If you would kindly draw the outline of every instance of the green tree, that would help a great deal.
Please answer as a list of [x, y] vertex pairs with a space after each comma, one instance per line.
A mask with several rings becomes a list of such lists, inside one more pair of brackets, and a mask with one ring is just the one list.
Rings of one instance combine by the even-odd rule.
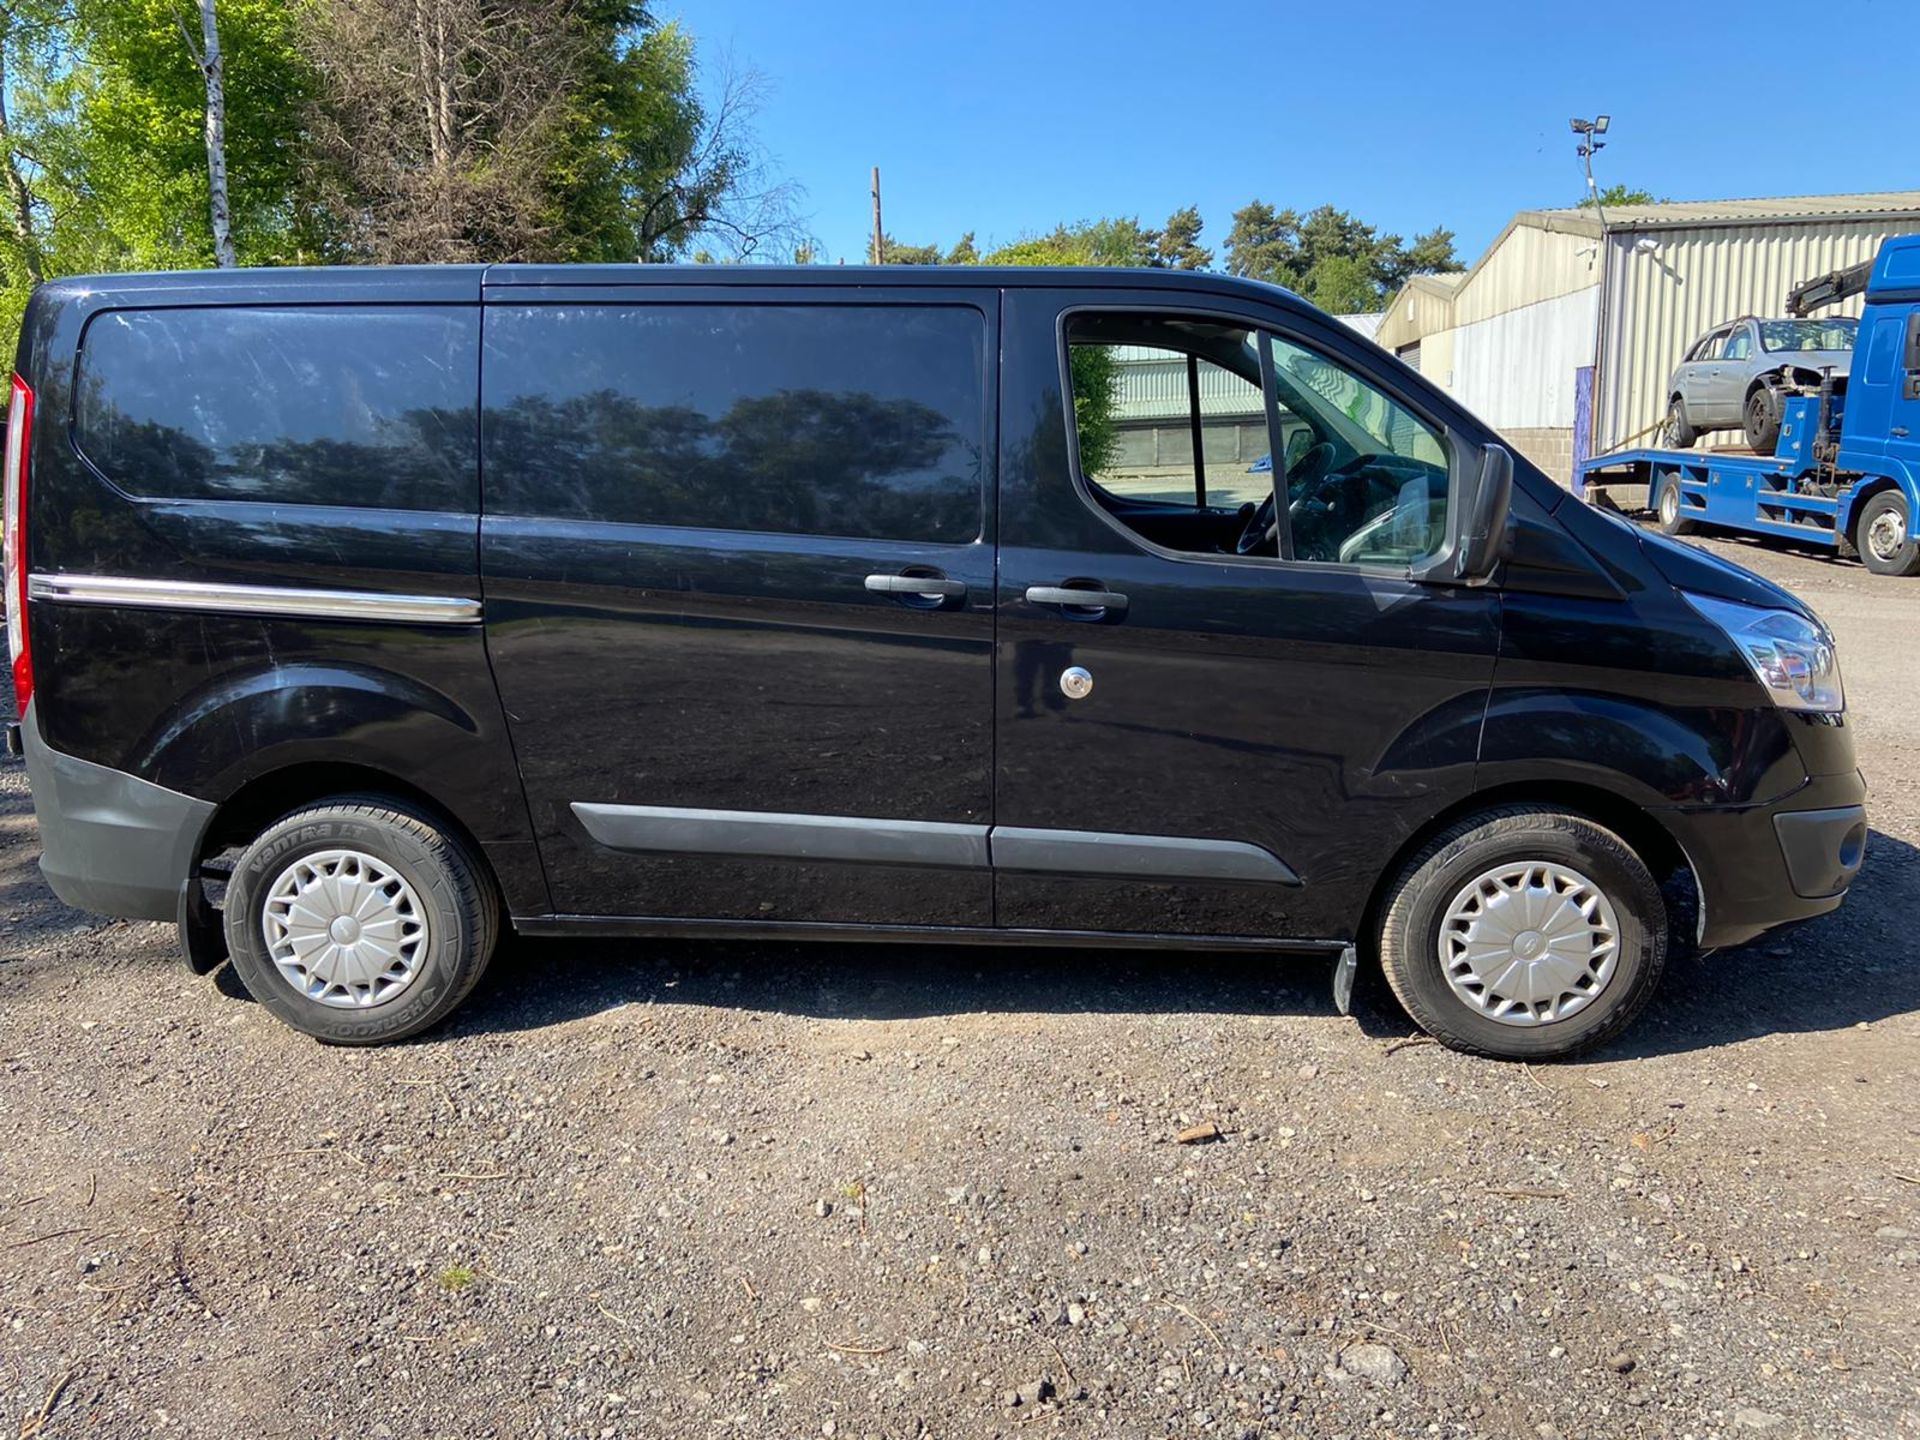
[[1366, 224], [1348, 212], [1329, 205], [1321, 205], [1307, 214], [1301, 221], [1298, 234], [1301, 273], [1308, 276], [1324, 259], [1339, 258], [1355, 260], [1372, 271], [1380, 267], [1384, 259], [1400, 249], [1400, 236], [1379, 237], [1373, 226]]
[[959, 241], [948, 251], [943, 262], [950, 265], [972, 265], [980, 263], [980, 256], [976, 245], [975, 232], [969, 230], [963, 234]]
[[[200, 68], [198, 17], [177, 0], [76, 0], [70, 38], [72, 67], [49, 78], [51, 153], [71, 169], [64, 181], [85, 197], [108, 268], [170, 268], [211, 264], [216, 257], [211, 225], [206, 130], [207, 84]], [[219, 27], [225, 74], [225, 149], [233, 243], [241, 263], [270, 263], [295, 258], [293, 194], [299, 174], [300, 116], [313, 76], [297, 50], [293, 10], [282, 0], [220, 0]]]
[[[1656, 199], [1652, 192], [1639, 188], [1631, 188], [1623, 184], [1615, 184], [1598, 190], [1598, 201], [1602, 208], [1641, 206], [1668, 202]], [[1592, 207], [1595, 202], [1595, 195], [1589, 194], [1581, 200], [1582, 207]]]
[[678, 22], [659, 22], [638, 0], [577, 0], [561, 10], [577, 42], [570, 72], [551, 77], [565, 92], [565, 114], [545, 179], [559, 258], [585, 260], [670, 260], [686, 253], [697, 237], [740, 258], [809, 242], [796, 213], [798, 187], [774, 175], [752, 127], [767, 88], [763, 77], [724, 58], [704, 101], [695, 38]]
[[1119, 217], [1059, 225], [1050, 233], [1032, 236], [995, 248], [986, 257], [986, 263], [1012, 265], [1096, 266], [1146, 267], [1154, 263], [1155, 235], [1143, 229], [1135, 217]]
[[1160, 267], [1187, 270], [1205, 270], [1212, 266], [1214, 258], [1213, 250], [1199, 244], [1199, 237], [1204, 227], [1198, 207], [1188, 206], [1172, 212], [1164, 228], [1154, 235], [1154, 263]]
[[1418, 236], [1403, 250], [1404, 268], [1398, 279], [1402, 280], [1412, 274], [1460, 272], [1465, 266], [1454, 253], [1455, 233], [1444, 227], [1437, 227]]
[[1257, 198], [1233, 213], [1233, 223], [1225, 243], [1226, 268], [1230, 274], [1292, 288], [1297, 287], [1304, 272], [1299, 242], [1300, 216], [1293, 209], [1277, 210]]
[[[1133, 219], [1105, 219], [1058, 226], [1049, 234], [1001, 246], [985, 257], [988, 264], [1048, 266], [1151, 264], [1153, 241]], [[1073, 408], [1082, 468], [1090, 474], [1111, 468], [1118, 455], [1120, 442], [1116, 412], [1119, 369], [1112, 347], [1101, 345], [1074, 345], [1068, 355]]]
[[1397, 234], [1382, 234], [1347, 211], [1325, 204], [1303, 215], [1293, 209], [1279, 210], [1257, 199], [1237, 211], [1225, 246], [1228, 272], [1295, 289], [1323, 308], [1344, 313], [1380, 311], [1408, 276], [1418, 273], [1457, 271], [1463, 268], [1453, 252], [1454, 232], [1439, 226], [1406, 242]]
[[1320, 260], [1308, 271], [1301, 293], [1310, 303], [1331, 314], [1352, 314], [1372, 311], [1380, 305], [1380, 291], [1373, 269], [1364, 260], [1351, 255], [1333, 254]]
[[[0, 348], [11, 358], [18, 320], [32, 286], [41, 278], [79, 272], [206, 265], [216, 258], [210, 216], [206, 127], [207, 86], [197, 59], [203, 39], [193, 6], [160, 0], [6, 0], [0, 11], [0, 138], [4, 144], [9, 225], [4, 229], [6, 288], [0, 303]], [[228, 74], [226, 152], [235, 171], [230, 190], [231, 231], [241, 259], [258, 263], [284, 258], [292, 210], [288, 197], [297, 169], [298, 105], [305, 73], [291, 45], [291, 26], [282, 0], [224, 0], [219, 19]]]
[[796, 188], [772, 176], [751, 129], [764, 84], [753, 74], [724, 64], [704, 101], [693, 38], [678, 24], [660, 24], [634, 0], [310, 0], [303, 8], [302, 45], [319, 78], [305, 120], [312, 161], [308, 209], [331, 252], [344, 259], [423, 260], [659, 261], [706, 249], [737, 258], [790, 248], [805, 238], [795, 213]]
[[0, 6], [0, 169], [4, 174], [8, 220], [1, 255], [9, 300], [15, 291], [43, 280], [47, 261], [42, 197], [35, 190], [30, 133], [23, 135], [18, 125], [20, 79], [45, 60], [50, 35], [49, 16], [30, 7], [11, 3]]
[[1096, 475], [1111, 469], [1119, 457], [1120, 437], [1116, 414], [1119, 365], [1113, 346], [1079, 343], [1068, 350], [1076, 433], [1083, 472]]
[[904, 244], [888, 234], [882, 236], [880, 263], [899, 265], [935, 265], [941, 263], [943, 257], [941, 247], [937, 244], [916, 245]]

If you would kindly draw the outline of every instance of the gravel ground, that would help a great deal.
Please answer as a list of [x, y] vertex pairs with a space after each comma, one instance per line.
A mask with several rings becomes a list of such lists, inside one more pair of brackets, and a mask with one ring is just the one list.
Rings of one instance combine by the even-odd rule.
[[[1176, 955], [657, 943], [515, 945], [455, 1023], [416, 1043], [371, 1053], [322, 1049], [271, 1021], [227, 974], [192, 978], [160, 925], [103, 922], [59, 907], [36, 880], [34, 824], [19, 764], [0, 769], [0, 1418], [26, 1436], [965, 1436], [1049, 1432], [1109, 1436], [1920, 1437], [1920, 990], [1911, 920], [1920, 901], [1920, 587], [1789, 551], [1712, 543], [1807, 595], [1839, 631], [1876, 831], [1856, 894], [1839, 914], [1787, 936], [1680, 966], [1627, 1040], [1582, 1062], [1531, 1068], [1482, 1063], [1417, 1043], [1379, 984], [1363, 982], [1355, 1020], [1334, 1014], [1323, 966]], [[1224, 1139], [1182, 1146], [1178, 1131], [1210, 1120]]]

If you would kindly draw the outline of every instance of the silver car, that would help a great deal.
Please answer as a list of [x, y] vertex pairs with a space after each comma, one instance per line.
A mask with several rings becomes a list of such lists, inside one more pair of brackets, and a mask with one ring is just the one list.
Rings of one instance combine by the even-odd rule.
[[1786, 396], [1818, 389], [1824, 368], [1841, 378], [1847, 374], [1859, 323], [1851, 317], [1772, 319], [1744, 317], [1715, 328], [1695, 342], [1670, 379], [1662, 443], [1681, 448], [1691, 447], [1700, 434], [1714, 430], [1743, 429], [1748, 445], [1760, 454], [1773, 454], [1778, 438], [1783, 403]]

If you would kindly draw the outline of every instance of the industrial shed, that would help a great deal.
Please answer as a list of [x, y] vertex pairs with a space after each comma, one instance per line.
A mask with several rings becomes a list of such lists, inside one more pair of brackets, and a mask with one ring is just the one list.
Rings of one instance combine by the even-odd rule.
[[[1745, 314], [1782, 314], [1787, 290], [1798, 281], [1867, 259], [1888, 235], [1920, 231], [1920, 191], [1672, 203], [1610, 208], [1603, 218], [1592, 208], [1524, 211], [1514, 216], [1482, 258], [1463, 275], [1414, 277], [1393, 300], [1374, 338], [1460, 399], [1551, 475], [1566, 484], [1578, 458], [1649, 440], [1665, 413], [1667, 379], [1689, 343], [1716, 323]], [[1858, 298], [1831, 313], [1859, 314]], [[1590, 426], [1575, 421], [1590, 406]]]

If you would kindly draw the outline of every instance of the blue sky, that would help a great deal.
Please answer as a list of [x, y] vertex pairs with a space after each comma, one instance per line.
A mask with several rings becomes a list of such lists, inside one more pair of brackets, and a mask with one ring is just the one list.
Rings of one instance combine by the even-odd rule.
[[1619, 0], [1600, 6], [1544, 0], [1354, 0], [1184, 5], [1060, 0], [827, 0], [665, 0], [655, 11], [685, 21], [710, 62], [728, 47], [772, 85], [756, 126], [781, 170], [806, 187], [803, 207], [832, 258], [864, 259], [870, 166], [882, 166], [887, 229], [902, 241], [948, 243], [973, 228], [984, 246], [1072, 220], [1135, 214], [1152, 226], [1182, 204], [1199, 204], [1217, 250], [1236, 207], [1253, 197], [1302, 209], [1327, 201], [1404, 236], [1444, 223], [1471, 262], [1516, 209], [1577, 203], [1582, 185], [1567, 118], [1606, 110], [1614, 119], [1596, 174], [1677, 199], [1920, 188], [1920, 150], [1913, 138], [1920, 0], [1828, 0], [1810, 9], [1771, 0]]

